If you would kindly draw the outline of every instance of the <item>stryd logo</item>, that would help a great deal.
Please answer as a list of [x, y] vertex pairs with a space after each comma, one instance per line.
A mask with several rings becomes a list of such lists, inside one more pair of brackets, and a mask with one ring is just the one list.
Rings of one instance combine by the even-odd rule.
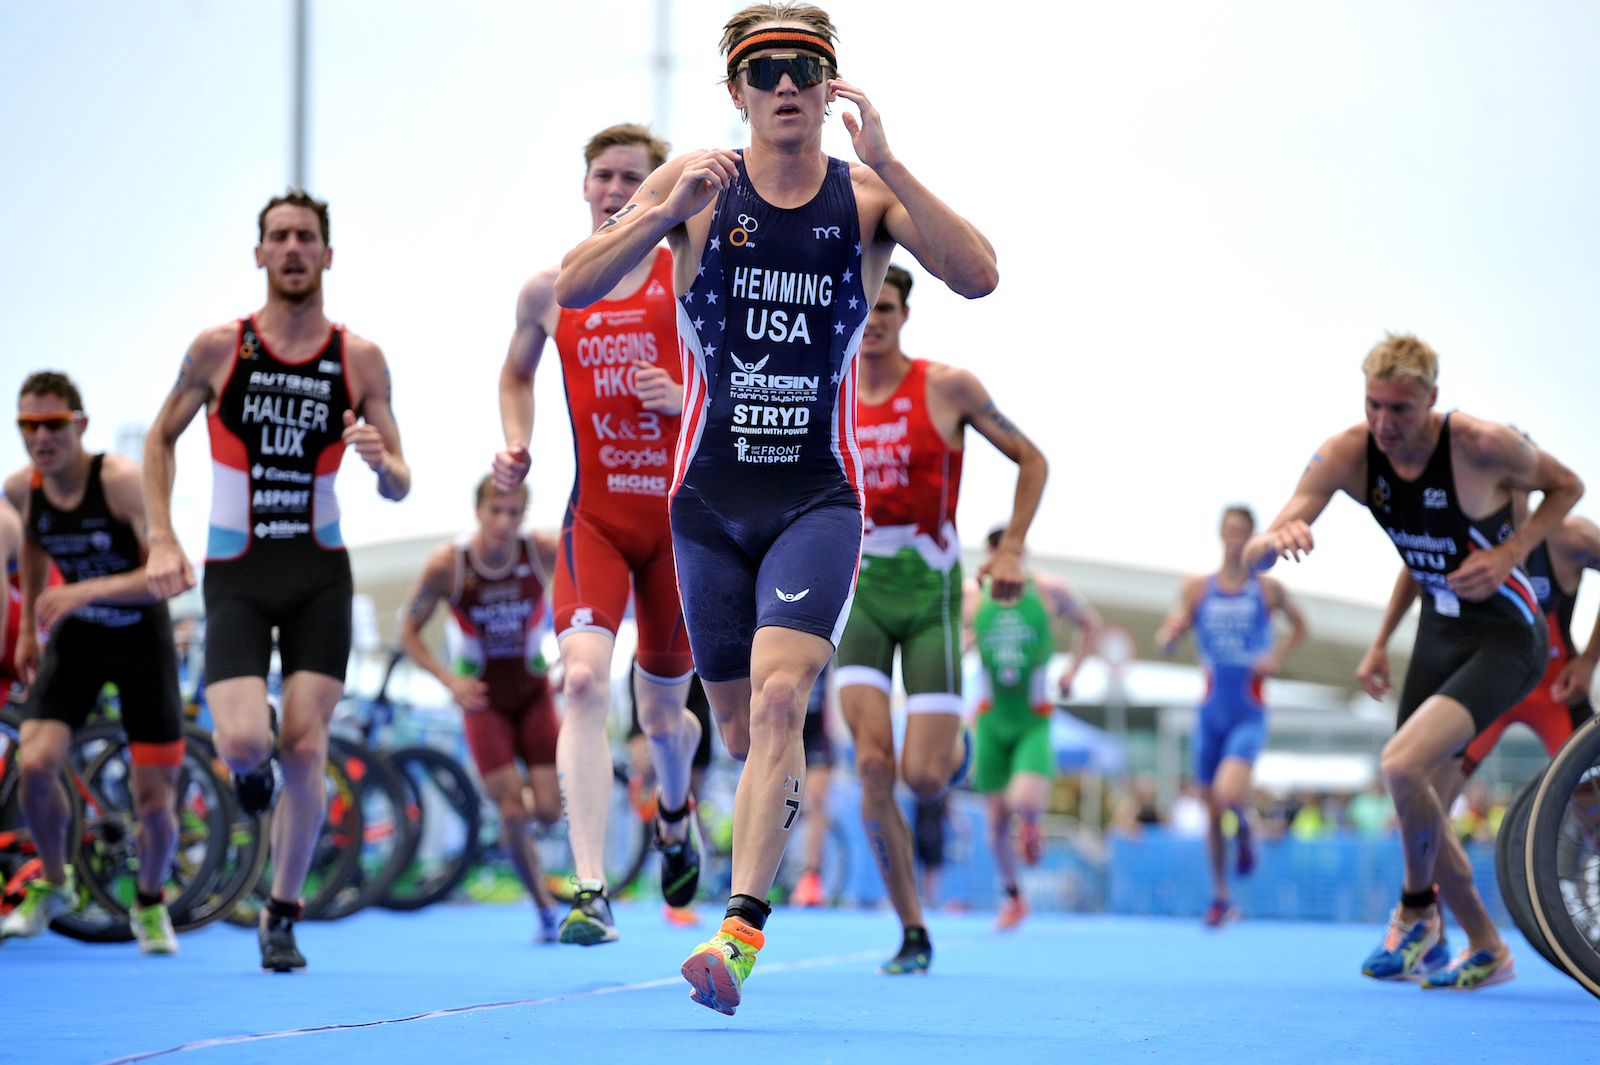
[[603, 321], [603, 315], [599, 312], [594, 312], [588, 316], [584, 324], [584, 328], [592, 330], [599, 327]]
[[1447, 490], [1440, 488], [1424, 488], [1423, 506], [1427, 509], [1447, 509], [1449, 505]]
[[809, 588], [793, 594], [787, 593], [780, 589], [775, 588], [776, 593], [779, 598], [786, 602], [796, 602], [804, 598], [809, 592]]
[[831, 237], [836, 238], [841, 237], [841, 229], [837, 226], [828, 226], [826, 227], [813, 227], [814, 237], [818, 240]]

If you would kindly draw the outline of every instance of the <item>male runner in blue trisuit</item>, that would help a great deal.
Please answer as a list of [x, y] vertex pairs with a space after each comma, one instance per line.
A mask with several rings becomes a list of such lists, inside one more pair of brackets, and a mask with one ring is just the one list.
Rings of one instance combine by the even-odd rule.
[[[824, 11], [807, 4], [759, 4], [733, 15], [722, 37], [731, 101], [751, 123], [752, 143], [745, 151], [709, 150], [675, 158], [650, 176], [630, 203], [566, 257], [556, 288], [562, 306], [584, 306], [605, 294], [664, 237], [673, 250], [686, 395], [673, 481], [671, 515], [680, 589], [691, 645], [726, 746], [748, 762], [736, 796], [732, 896], [722, 930], [683, 964], [695, 1001], [731, 1015], [763, 939], [765, 901], [800, 804], [805, 770], [801, 733], [808, 693], [836, 644], [848, 614], [862, 535], [861, 459], [854, 437], [856, 358], [864, 323], [897, 243], [962, 296], [985, 296], [999, 281], [993, 249], [979, 232], [925, 189], [889, 149], [879, 116], [861, 91], [837, 78], [833, 25]], [[843, 116], [862, 166], [827, 157], [819, 142], [828, 104], [841, 97], [857, 105], [861, 117]], [[995, 574], [998, 590], [1014, 597], [1023, 582], [1019, 565]]]

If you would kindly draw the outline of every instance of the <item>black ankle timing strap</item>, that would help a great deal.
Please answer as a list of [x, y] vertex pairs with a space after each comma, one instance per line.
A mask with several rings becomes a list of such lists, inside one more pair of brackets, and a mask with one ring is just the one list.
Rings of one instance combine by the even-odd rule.
[[1420, 909], [1435, 905], [1437, 901], [1437, 886], [1432, 886], [1422, 892], [1409, 892], [1402, 889], [1400, 898], [1403, 906], [1410, 909]]
[[676, 810], [670, 810], [658, 800], [657, 813], [659, 820], [665, 824], [672, 824], [682, 821], [688, 814], [693, 804], [692, 798], [686, 798], [682, 807]]

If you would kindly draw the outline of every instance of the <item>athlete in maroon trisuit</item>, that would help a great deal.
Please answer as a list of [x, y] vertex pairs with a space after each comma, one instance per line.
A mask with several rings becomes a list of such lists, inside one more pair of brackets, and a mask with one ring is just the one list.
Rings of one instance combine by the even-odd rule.
[[[203, 587], [207, 622], [206, 700], [214, 719], [217, 750], [232, 772], [241, 804], [250, 813], [267, 809], [276, 789], [272, 760], [282, 769], [283, 791], [272, 820], [272, 883], [258, 938], [264, 970], [291, 971], [306, 966], [293, 938], [301, 891], [325, 813], [328, 723], [343, 693], [351, 641], [352, 576], [340, 529], [335, 479], [347, 446], [375, 472], [380, 496], [397, 502], [409, 492], [410, 480], [391, 406], [391, 381], [379, 347], [330, 321], [323, 313], [322, 274], [332, 263], [327, 205], [298, 190], [271, 200], [258, 216], [257, 266], [267, 272], [267, 303], [251, 316], [206, 330], [194, 341], [146, 438], [145, 487], [150, 523], [149, 581], [152, 591], [169, 598], [195, 585], [194, 573], [173, 528], [171, 506], [176, 440], [202, 408], [207, 409], [214, 485]], [[275, 642], [281, 659], [284, 697], [275, 737], [267, 681]]]
[[[540, 920], [536, 942], [555, 942], [558, 932], [554, 903], [542, 881], [537, 850], [529, 833], [531, 819], [548, 826], [560, 818], [561, 808], [555, 764], [559, 720], [552, 702], [541, 645], [551, 626], [544, 596], [557, 551], [555, 534], [545, 532], [521, 533], [528, 497], [526, 485], [500, 494], [486, 476], [476, 488], [477, 530], [440, 545], [430, 554], [401, 614], [400, 640], [405, 652], [449, 689], [463, 712], [465, 737], [486, 789], [499, 808], [501, 846], [534, 903]], [[462, 652], [457, 662], [442, 665], [420, 633], [440, 602], [446, 602], [462, 635]]]
[[[1406, 877], [1385, 937], [1362, 965], [1364, 975], [1385, 980], [1421, 979], [1425, 988], [1463, 990], [1495, 984], [1514, 976], [1511, 954], [1476, 893], [1469, 859], [1449, 826], [1441, 798], [1457, 785], [1459, 752], [1535, 688], [1547, 665], [1547, 630], [1522, 561], [1557, 528], [1584, 490], [1580, 478], [1511, 429], [1460, 413], [1436, 414], [1438, 356], [1414, 335], [1389, 335], [1364, 360], [1366, 421], [1332, 436], [1314, 453], [1293, 496], [1267, 530], [1248, 541], [1243, 558], [1256, 571], [1283, 557], [1297, 559], [1315, 546], [1310, 526], [1339, 490], [1365, 505], [1395, 546], [1425, 596], [1416, 642], [1399, 703], [1397, 731], [1383, 750], [1380, 769], [1399, 818]], [[1442, 894], [1468, 937], [1469, 949], [1450, 962], [1437, 903]], [[1518, 492], [1543, 492], [1541, 503], [1518, 527], [1513, 499]]]
[[[590, 307], [564, 310], [555, 300], [556, 267], [528, 280], [518, 300], [517, 325], [499, 381], [506, 447], [494, 457], [495, 485], [507, 493], [529, 473], [534, 376], [548, 337], [559, 351], [576, 455], [576, 474], [562, 528], [553, 586], [554, 623], [560, 646], [565, 712], [556, 754], [578, 883], [560, 940], [589, 946], [618, 938], [604, 883], [603, 856], [613, 768], [605, 727], [610, 710], [610, 674], [614, 641], [632, 589], [639, 645], [632, 678], [641, 729], [648, 738], [658, 784], [656, 839], [663, 858], [662, 889], [669, 905], [680, 908], [693, 900], [700, 864], [688, 817], [691, 764], [702, 734], [698, 719], [684, 707], [693, 665], [680, 608], [667, 505], [671, 459], [677, 443], [682, 395], [671, 251], [658, 246]], [[668, 147], [640, 125], [618, 125], [597, 133], [587, 145], [583, 194], [598, 228], [629, 200], [649, 172], [665, 160]]]
[[[1010, 603], [1023, 592], [1022, 546], [1042, 495], [1049, 466], [1037, 447], [1000, 411], [978, 378], [968, 370], [903, 354], [899, 340], [908, 315], [912, 276], [892, 263], [863, 329], [857, 405], [857, 438], [864, 468], [865, 528], [856, 593], [839, 647], [836, 677], [842, 711], [853, 734], [862, 786], [861, 815], [890, 898], [902, 925], [902, 945], [881, 971], [892, 974], [925, 973], [933, 955], [916, 887], [913, 837], [894, 793], [897, 776], [923, 801], [935, 800], [966, 774], [973, 738], [962, 726], [961, 668], [963, 580], [955, 519], [967, 428], [972, 426], [1018, 466], [1013, 513], [977, 578], [993, 578], [996, 597]], [[890, 709], [891, 677], [897, 648], [907, 700], [905, 733], [898, 771]]]

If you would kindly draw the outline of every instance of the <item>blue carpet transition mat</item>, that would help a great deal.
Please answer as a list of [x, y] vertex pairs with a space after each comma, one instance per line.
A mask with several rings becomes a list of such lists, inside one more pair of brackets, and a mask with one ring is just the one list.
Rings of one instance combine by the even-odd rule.
[[677, 965], [714, 927], [710, 907], [700, 928], [669, 928], [653, 906], [619, 904], [620, 942], [592, 948], [532, 946], [532, 912], [525, 906], [461, 905], [408, 914], [367, 912], [342, 922], [299, 927], [309, 971], [291, 976], [259, 973], [253, 932], [220, 925], [183, 937], [178, 958], [142, 958], [134, 945], [91, 946], [53, 935], [0, 946], [6, 1021], [0, 1060], [93, 1064], [149, 1060], [165, 1065], [302, 1062], [677, 1061], [682, 1054], [732, 1054], [739, 1062], [916, 1064], [960, 1058], [999, 1063], [1159, 1060], [1200, 1063], [1490, 1061], [1571, 1062], [1600, 1060], [1600, 1003], [1513, 936], [1519, 979], [1473, 994], [1425, 993], [1412, 984], [1377, 984], [1357, 972], [1382, 930], [1362, 925], [1247, 922], [1213, 933], [1188, 920], [1049, 915], [1032, 918], [1017, 933], [995, 933], [991, 915], [934, 916], [935, 971], [928, 977], [883, 977], [874, 968], [898, 946], [898, 926], [887, 912], [777, 910], [739, 1013], [730, 1018], [691, 1004]]

